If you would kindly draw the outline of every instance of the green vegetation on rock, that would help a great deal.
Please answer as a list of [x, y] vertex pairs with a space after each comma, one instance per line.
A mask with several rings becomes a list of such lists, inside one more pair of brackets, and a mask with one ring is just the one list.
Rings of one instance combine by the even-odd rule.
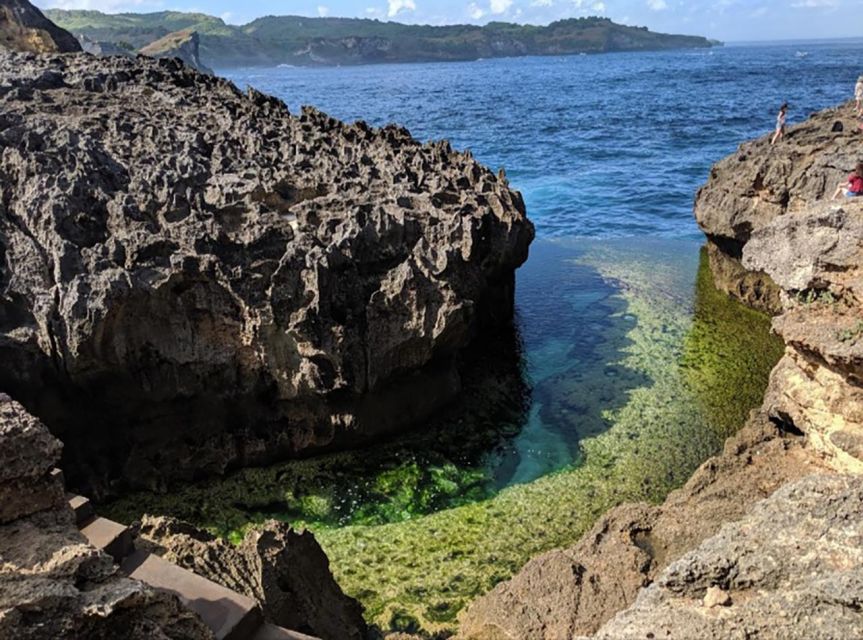
[[201, 34], [201, 58], [208, 66], [221, 68], [277, 64], [306, 65], [366, 64], [389, 62], [448, 61], [529, 55], [550, 55], [711, 47], [716, 43], [701, 37], [653, 33], [646, 29], [616, 24], [605, 18], [585, 18], [562, 20], [546, 26], [523, 25], [495, 22], [483, 26], [469, 25], [430, 26], [347, 18], [313, 18], [297, 16], [266, 16], [242, 26], [228, 25], [219, 18], [205, 14], [170, 11], [144, 14], [105, 14], [101, 12], [53, 9], [46, 12], [50, 19], [76, 35], [104, 42], [129, 42], [139, 49], [173, 32], [190, 29]]

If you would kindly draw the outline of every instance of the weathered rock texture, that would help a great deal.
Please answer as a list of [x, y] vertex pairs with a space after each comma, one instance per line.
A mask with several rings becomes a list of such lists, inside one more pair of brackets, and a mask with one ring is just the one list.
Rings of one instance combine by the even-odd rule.
[[573, 548], [549, 552], [531, 561], [512, 579], [499, 585], [490, 593], [472, 604], [461, 621], [459, 637], [465, 640], [568, 640], [576, 635], [593, 633], [616, 614], [634, 602], [641, 589], [651, 583], [671, 562], [719, 531], [724, 523], [740, 519], [760, 500], [768, 496], [787, 481], [799, 478], [818, 468], [819, 458], [803, 445], [803, 439], [780, 431], [761, 414], [755, 414], [743, 431], [727, 441], [724, 453], [705, 463], [682, 489], [671, 494], [662, 506], [624, 505], [609, 512]]
[[0, 50], [5, 49], [38, 53], [57, 53], [81, 51], [81, 47], [72, 35], [49, 20], [35, 7], [26, 0], [0, 0]]
[[806, 211], [814, 204], [831, 196], [837, 184], [845, 179], [860, 159], [859, 130], [851, 104], [818, 113], [803, 123], [789, 128], [786, 139], [772, 147], [768, 136], [741, 145], [737, 152], [713, 166], [708, 183], [698, 193], [695, 209], [696, 219], [710, 242], [711, 263], [718, 286], [750, 305], [774, 313], [780, 311], [778, 288], [763, 271], [743, 268], [740, 264], [744, 248], [753, 234], [781, 216]]
[[243, 95], [229, 82], [199, 74], [171, 60], [0, 54], [0, 358], [0, 389], [9, 390], [65, 441], [65, 468], [73, 485], [99, 496], [117, 483], [159, 489], [169, 482], [359, 441], [418, 424], [455, 397], [459, 390], [459, 358], [485, 328], [511, 322], [515, 269], [526, 259], [533, 232], [519, 194], [467, 154], [453, 152], [447, 143], [421, 145], [401, 128], [370, 129], [363, 122], [348, 126], [311, 109], [292, 117], [282, 102], [255, 92]]
[[[61, 447], [44, 426], [8, 397], [0, 395], [0, 512], [3, 516], [0, 522], [0, 637], [18, 640], [59, 640], [128, 638], [134, 640], [166, 639], [183, 640], [209, 640], [213, 636], [196, 615], [185, 609], [173, 595], [156, 591], [138, 582], [118, 575], [112, 558], [87, 543], [76, 527], [73, 513], [65, 499], [61, 475], [49, 473], [58, 460]], [[11, 485], [19, 488], [17, 494], [7, 492]]]
[[326, 640], [362, 640], [367, 632], [360, 603], [343, 593], [331, 574], [326, 556], [310, 532], [296, 532], [284, 523], [270, 522], [248, 534], [240, 545], [234, 546], [186, 524], [170, 518], [146, 517], [141, 524], [139, 546], [147, 546], [170, 561], [237, 592], [244, 594], [260, 603], [268, 622]]
[[772, 374], [764, 407], [775, 420], [787, 423], [802, 431], [837, 470], [863, 473], [863, 204], [852, 201], [840, 205], [822, 204], [807, 211], [777, 219], [753, 235], [744, 252], [744, 267], [766, 271], [784, 290], [784, 313], [774, 320], [774, 330], [787, 342], [786, 354]]
[[186, 65], [205, 73], [212, 74], [212, 70], [201, 62], [199, 52], [200, 40], [199, 35], [195, 30], [185, 29], [167, 35], [140, 49], [138, 53], [155, 58], [178, 58]]
[[697, 638], [705, 640], [756, 638], [767, 640], [808, 640], [812, 638], [839, 639], [863, 637], [863, 613], [859, 604], [863, 601], [863, 478], [856, 476], [819, 476], [812, 476], [786, 486], [758, 505], [739, 522], [724, 526], [720, 532], [667, 568], [653, 585], [642, 591], [635, 604], [601, 629], [593, 638], [600, 640], [642, 640], [646, 638]]

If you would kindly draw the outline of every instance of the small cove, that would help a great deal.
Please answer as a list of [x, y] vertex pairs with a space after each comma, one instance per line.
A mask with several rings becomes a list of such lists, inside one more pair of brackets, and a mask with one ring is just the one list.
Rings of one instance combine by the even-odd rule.
[[609, 507], [628, 500], [660, 501], [740, 427], [750, 408], [760, 403], [768, 372], [781, 354], [780, 341], [769, 336], [769, 320], [730, 301], [713, 289], [691, 213], [692, 197], [714, 161], [733, 151], [738, 141], [762, 134], [771, 126], [773, 104], [789, 98], [798, 120], [815, 109], [841, 101], [853, 85], [861, 44], [815, 46], [805, 60], [793, 56], [798, 47], [730, 47], [723, 50], [340, 69], [232, 70], [224, 75], [285, 99], [293, 110], [309, 102], [343, 119], [404, 123], [421, 139], [446, 137], [492, 166], [506, 165], [513, 187], [522, 190], [539, 237], [518, 276], [517, 315], [513, 331], [487, 338], [490, 346], [467, 363], [464, 398], [448, 414], [408, 435], [370, 448], [234, 473], [226, 479], [181, 488], [169, 496], [135, 494], [106, 507], [106, 514], [128, 522], [146, 513], [172, 514], [235, 540], [262, 519], [277, 518], [312, 529], [327, 552], [339, 583], [367, 607], [367, 619], [385, 629], [450, 633], [460, 610], [472, 599], [508, 577], [539, 552], [573, 543]]

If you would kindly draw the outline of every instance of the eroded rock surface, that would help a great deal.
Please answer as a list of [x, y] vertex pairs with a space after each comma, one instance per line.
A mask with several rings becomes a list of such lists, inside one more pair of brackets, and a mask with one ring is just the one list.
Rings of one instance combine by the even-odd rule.
[[80, 52], [81, 48], [78, 42], [70, 33], [59, 27], [45, 17], [42, 12], [26, 0], [0, 0], [0, 52], [4, 49], [37, 53], [49, 53]]
[[[62, 477], [50, 471], [58, 461], [61, 447], [44, 426], [8, 397], [0, 395], [0, 567], [0, 637], [18, 640], [132, 639], [212, 640], [212, 633], [197, 616], [183, 607], [175, 596], [154, 590], [141, 583], [119, 575], [111, 557], [89, 545], [76, 526], [73, 513], [65, 499]], [[17, 487], [17, 493], [11, 492], [9, 487]]]
[[91, 496], [103, 495], [119, 484], [162, 490], [166, 484], [332, 446], [349, 445], [422, 422], [459, 393], [459, 358], [484, 328], [509, 323], [513, 315], [514, 269], [525, 260], [533, 233], [519, 194], [467, 154], [453, 152], [447, 143], [419, 144], [404, 129], [346, 125], [311, 109], [293, 117], [281, 101], [253, 92], [243, 94], [227, 81], [202, 75], [171, 60], [46, 56], [0, 54], [0, 360], [0, 389], [10, 391], [64, 440], [67, 477]]
[[260, 603], [268, 622], [326, 640], [363, 640], [367, 631], [360, 604], [343, 593], [332, 576], [326, 556], [310, 532], [296, 532], [286, 524], [273, 521], [248, 533], [241, 544], [234, 546], [177, 520], [161, 517], [146, 517], [141, 524], [139, 541], [170, 561], [237, 592], [244, 594]]
[[738, 435], [728, 440], [723, 454], [706, 462], [682, 489], [671, 494], [662, 506], [624, 505], [609, 512], [572, 548], [550, 552], [531, 561], [514, 578], [499, 585], [490, 593], [472, 604], [461, 621], [459, 637], [465, 640], [568, 640], [574, 636], [593, 633], [616, 614], [633, 603], [642, 588], [652, 583], [671, 562], [719, 531], [724, 523], [740, 519], [760, 500], [768, 496], [787, 481], [799, 478], [819, 468], [819, 457], [805, 447], [802, 438], [782, 433], [762, 414], [756, 414]]
[[863, 472], [863, 320], [863, 203], [849, 201], [839, 204], [825, 203], [799, 213], [778, 218], [754, 234], [744, 252], [743, 266], [766, 271], [783, 290], [784, 312], [774, 320], [774, 329], [786, 343], [786, 354], [772, 374], [764, 406], [774, 419], [791, 425], [803, 432], [837, 470]]
[[[724, 526], [720, 532], [669, 566], [650, 587], [641, 592], [635, 604], [603, 627], [593, 638], [597, 640], [642, 640], [646, 638], [696, 638], [711, 640], [758, 637], [767, 640], [808, 640], [812, 638], [838, 639], [863, 637], [863, 614], [859, 605], [863, 598], [863, 478], [856, 476], [816, 475], [791, 483], [754, 507], [741, 521]], [[706, 596], [718, 587], [727, 596], [718, 607]]]

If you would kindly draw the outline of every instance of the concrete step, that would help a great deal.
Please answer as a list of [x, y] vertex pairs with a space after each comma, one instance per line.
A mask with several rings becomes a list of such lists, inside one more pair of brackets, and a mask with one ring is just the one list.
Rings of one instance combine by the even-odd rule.
[[[254, 637], [263, 623], [263, 617], [256, 602], [167, 561], [158, 556], [142, 551], [136, 551], [121, 564], [122, 570], [128, 575], [154, 587], [176, 594], [187, 607], [196, 612], [211, 629], [217, 640], [247, 640]], [[281, 640], [276, 636], [272, 640]]]
[[268, 623], [265, 623], [259, 630], [252, 640], [320, 640], [319, 638], [310, 636], [293, 631], [288, 630]]
[[91, 545], [106, 552], [114, 558], [115, 562], [119, 563], [134, 550], [132, 534], [129, 529], [125, 526], [107, 519], [96, 516], [92, 516], [79, 525], [81, 533], [87, 538]]
[[76, 524], [79, 528], [86, 522], [94, 518], [95, 516], [95, 511], [93, 506], [87, 497], [68, 494], [68, 502], [75, 514], [76, 520]]

